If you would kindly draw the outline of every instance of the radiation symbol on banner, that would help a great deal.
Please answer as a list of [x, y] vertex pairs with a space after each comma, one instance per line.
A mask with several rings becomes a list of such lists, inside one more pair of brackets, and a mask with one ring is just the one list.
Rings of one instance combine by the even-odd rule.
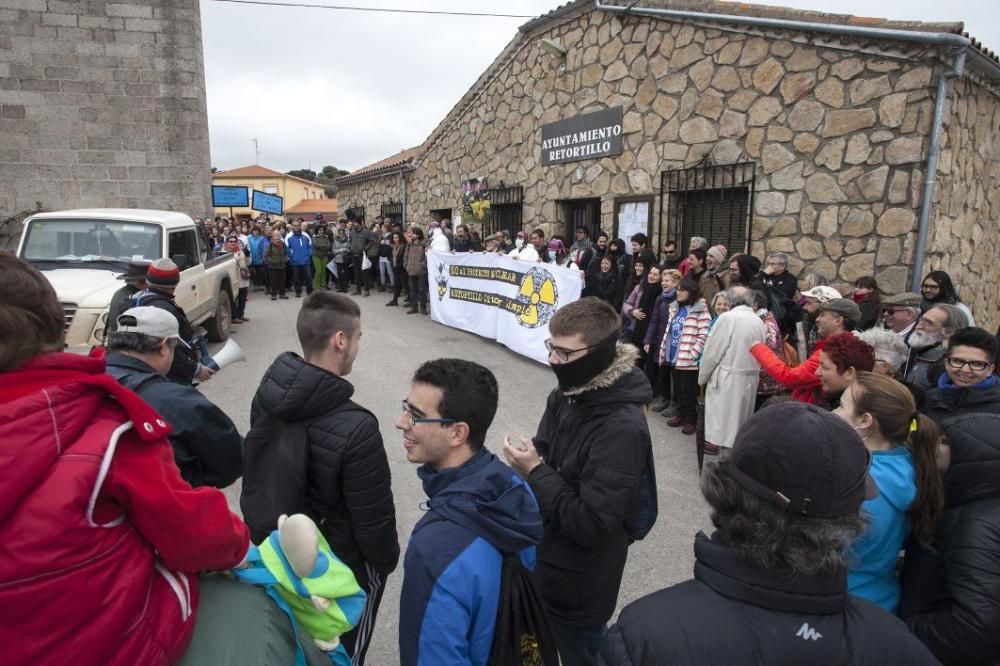
[[439, 301], [443, 301], [444, 298], [447, 292], [447, 277], [445, 273], [445, 263], [438, 264], [438, 276], [436, 277], [437, 291], [439, 297]]
[[520, 325], [530, 328], [535, 328], [545, 325], [555, 312], [558, 299], [558, 291], [556, 283], [548, 271], [540, 267], [532, 267], [522, 278], [518, 294], [517, 301], [527, 306], [518, 318]]

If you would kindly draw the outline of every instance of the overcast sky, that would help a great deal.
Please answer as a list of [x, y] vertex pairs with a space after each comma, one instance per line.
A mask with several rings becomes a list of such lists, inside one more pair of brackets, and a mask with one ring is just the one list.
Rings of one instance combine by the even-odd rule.
[[[212, 163], [221, 170], [255, 163], [253, 138], [258, 138], [261, 164], [282, 171], [300, 168], [320, 169], [328, 163], [350, 171], [422, 142], [528, 19], [408, 15], [286, 7], [270, 7], [201, 0]], [[926, 21], [965, 21], [966, 30], [994, 50], [1000, 51], [1000, 12], [997, 0], [771, 0], [768, 4], [840, 13]], [[307, 3], [488, 12], [536, 16], [562, 4], [557, 0], [303, 0]]]

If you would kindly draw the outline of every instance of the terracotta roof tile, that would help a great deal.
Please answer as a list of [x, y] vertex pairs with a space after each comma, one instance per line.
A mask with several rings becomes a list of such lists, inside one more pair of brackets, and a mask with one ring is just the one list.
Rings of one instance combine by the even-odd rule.
[[266, 167], [258, 165], [250, 165], [224, 171], [218, 171], [212, 174], [212, 177], [235, 179], [239, 178], [246, 179], [275, 178], [287, 178], [295, 180], [315, 186], [322, 187], [322, 185], [309, 180], [276, 171]]
[[336, 198], [326, 198], [324, 199], [305, 199], [286, 210], [286, 214], [293, 215], [323, 213], [333, 213], [338, 211], [338, 202]]
[[401, 166], [410, 161], [418, 155], [421, 146], [417, 146], [411, 148], [405, 149], [396, 154], [376, 162], [360, 168], [350, 173], [335, 179], [335, 183], [345, 183], [350, 182], [361, 176], [373, 175], [379, 172]]

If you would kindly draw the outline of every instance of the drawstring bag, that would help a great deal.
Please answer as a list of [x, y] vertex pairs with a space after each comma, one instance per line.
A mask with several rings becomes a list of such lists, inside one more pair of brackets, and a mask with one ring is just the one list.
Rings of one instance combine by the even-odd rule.
[[541, 598], [530, 575], [517, 554], [505, 553], [503, 558], [499, 601], [492, 646], [487, 665], [492, 666], [558, 666], [559, 662], [555, 640]]

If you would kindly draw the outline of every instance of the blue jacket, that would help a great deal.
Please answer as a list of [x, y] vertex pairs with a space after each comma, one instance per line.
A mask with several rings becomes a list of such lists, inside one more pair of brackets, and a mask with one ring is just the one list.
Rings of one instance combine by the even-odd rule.
[[916, 496], [916, 474], [910, 450], [904, 446], [898, 446], [889, 451], [874, 451], [869, 472], [879, 487], [879, 496], [863, 503], [863, 511], [870, 522], [866, 531], [853, 545], [853, 557], [848, 576], [848, 591], [880, 606], [891, 613], [895, 613], [899, 601], [900, 585], [896, 575], [896, 563], [898, 555], [911, 530], [907, 514]]
[[312, 245], [310, 237], [303, 233], [297, 234], [293, 232], [287, 237], [286, 242], [289, 258], [289, 263], [294, 266], [307, 265], [311, 264], [312, 249]]
[[500, 594], [502, 553], [518, 553], [525, 566], [533, 571], [535, 562], [535, 546], [542, 539], [543, 527], [537, 503], [530, 489], [514, 472], [484, 448], [462, 466], [438, 471], [424, 464], [418, 471], [428, 498], [427, 513], [416, 523], [406, 552], [400, 605], [399, 652], [401, 666], [449, 666], [486, 664], [491, 648]]
[[251, 261], [253, 265], [262, 265], [267, 263], [266, 254], [267, 247], [269, 243], [269, 239], [262, 236], [255, 236], [251, 235], [248, 239], [250, 254], [251, 252]]

